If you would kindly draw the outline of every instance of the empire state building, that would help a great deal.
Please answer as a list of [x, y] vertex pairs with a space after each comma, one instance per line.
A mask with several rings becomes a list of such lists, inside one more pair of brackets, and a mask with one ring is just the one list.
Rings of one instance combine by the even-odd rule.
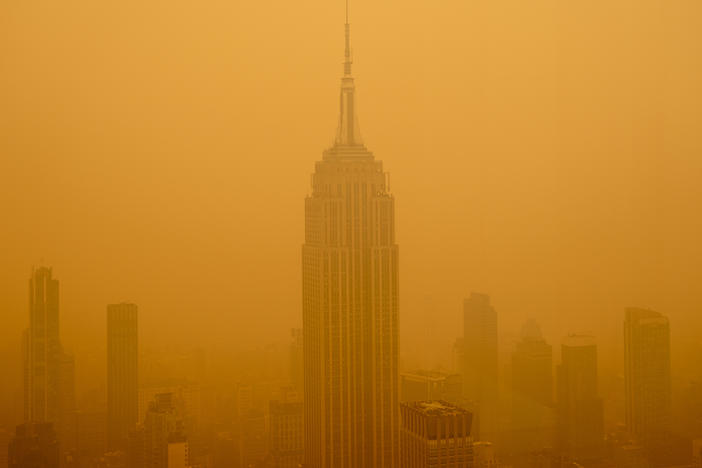
[[393, 468], [399, 466], [398, 334], [398, 247], [395, 242], [394, 203], [382, 165], [362, 143], [355, 112], [355, 89], [352, 71], [348, 17], [345, 27], [345, 53], [344, 72], [341, 82], [339, 124], [335, 142], [315, 165], [311, 194], [305, 199], [305, 243], [302, 249], [303, 279], [304, 417], [305, 466], [313, 468]]

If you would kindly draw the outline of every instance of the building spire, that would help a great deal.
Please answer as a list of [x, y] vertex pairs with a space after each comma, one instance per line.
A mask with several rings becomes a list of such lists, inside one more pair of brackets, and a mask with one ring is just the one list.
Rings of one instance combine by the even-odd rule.
[[351, 76], [351, 67], [352, 63], [351, 59], [350, 42], [350, 35], [349, 12], [349, 2], [350, 1], [346, 0], [346, 10], [345, 33], [345, 53], [344, 72], [344, 76]]
[[354, 101], [355, 93], [355, 87], [352, 75], [352, 64], [350, 40], [349, 7], [349, 0], [346, 0], [345, 44], [344, 64], [340, 98], [340, 110], [339, 125], [335, 142], [337, 146], [355, 146], [362, 145], [360, 134], [356, 120]]

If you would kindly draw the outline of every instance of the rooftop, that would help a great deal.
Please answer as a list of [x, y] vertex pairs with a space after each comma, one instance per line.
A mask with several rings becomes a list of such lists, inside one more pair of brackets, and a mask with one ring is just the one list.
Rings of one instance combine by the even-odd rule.
[[463, 415], [466, 414], [471, 414], [470, 411], [442, 400], [427, 400], [425, 401], [418, 401], [403, 403], [406, 406], [424, 414], [432, 416]]

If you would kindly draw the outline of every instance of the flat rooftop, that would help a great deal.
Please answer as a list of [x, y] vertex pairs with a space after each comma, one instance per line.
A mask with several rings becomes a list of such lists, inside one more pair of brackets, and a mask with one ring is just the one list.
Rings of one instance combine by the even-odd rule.
[[425, 401], [417, 401], [404, 403], [402, 404], [412, 409], [427, 415], [436, 416], [458, 415], [473, 414], [466, 409], [442, 400], [427, 400]]

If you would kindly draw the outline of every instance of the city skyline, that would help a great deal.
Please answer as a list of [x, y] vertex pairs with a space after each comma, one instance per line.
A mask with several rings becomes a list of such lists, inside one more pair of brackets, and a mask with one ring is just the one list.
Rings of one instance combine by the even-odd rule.
[[[686, 2], [614, 0], [611, 5], [559, 5], [547, 0], [504, 8], [481, 2], [425, 5], [409, 0], [401, 8], [363, 3], [285, 5], [275, 9], [216, 1], [200, 9], [177, 2], [164, 11], [150, 3], [99, 8], [80, 0], [64, 9], [13, 7], [7, 37], [16, 41], [0, 59], [10, 73], [0, 78], [0, 137], [1, 210], [6, 217], [0, 240], [7, 247], [0, 273], [0, 364], [8, 377], [0, 387], [0, 467], [24, 468], [44, 457], [44, 466], [67, 468], [300, 468], [368, 467], [433, 466], [440, 457], [457, 466], [627, 468], [697, 467], [702, 428], [699, 266], [702, 262], [699, 204], [702, 63], [692, 44], [701, 37], [702, 8]], [[333, 76], [343, 46], [341, 88], [332, 89]], [[356, 23], [358, 55], [351, 48], [351, 17]], [[334, 119], [338, 127], [329, 146], [323, 142]], [[353, 78], [364, 79], [359, 95]]]

